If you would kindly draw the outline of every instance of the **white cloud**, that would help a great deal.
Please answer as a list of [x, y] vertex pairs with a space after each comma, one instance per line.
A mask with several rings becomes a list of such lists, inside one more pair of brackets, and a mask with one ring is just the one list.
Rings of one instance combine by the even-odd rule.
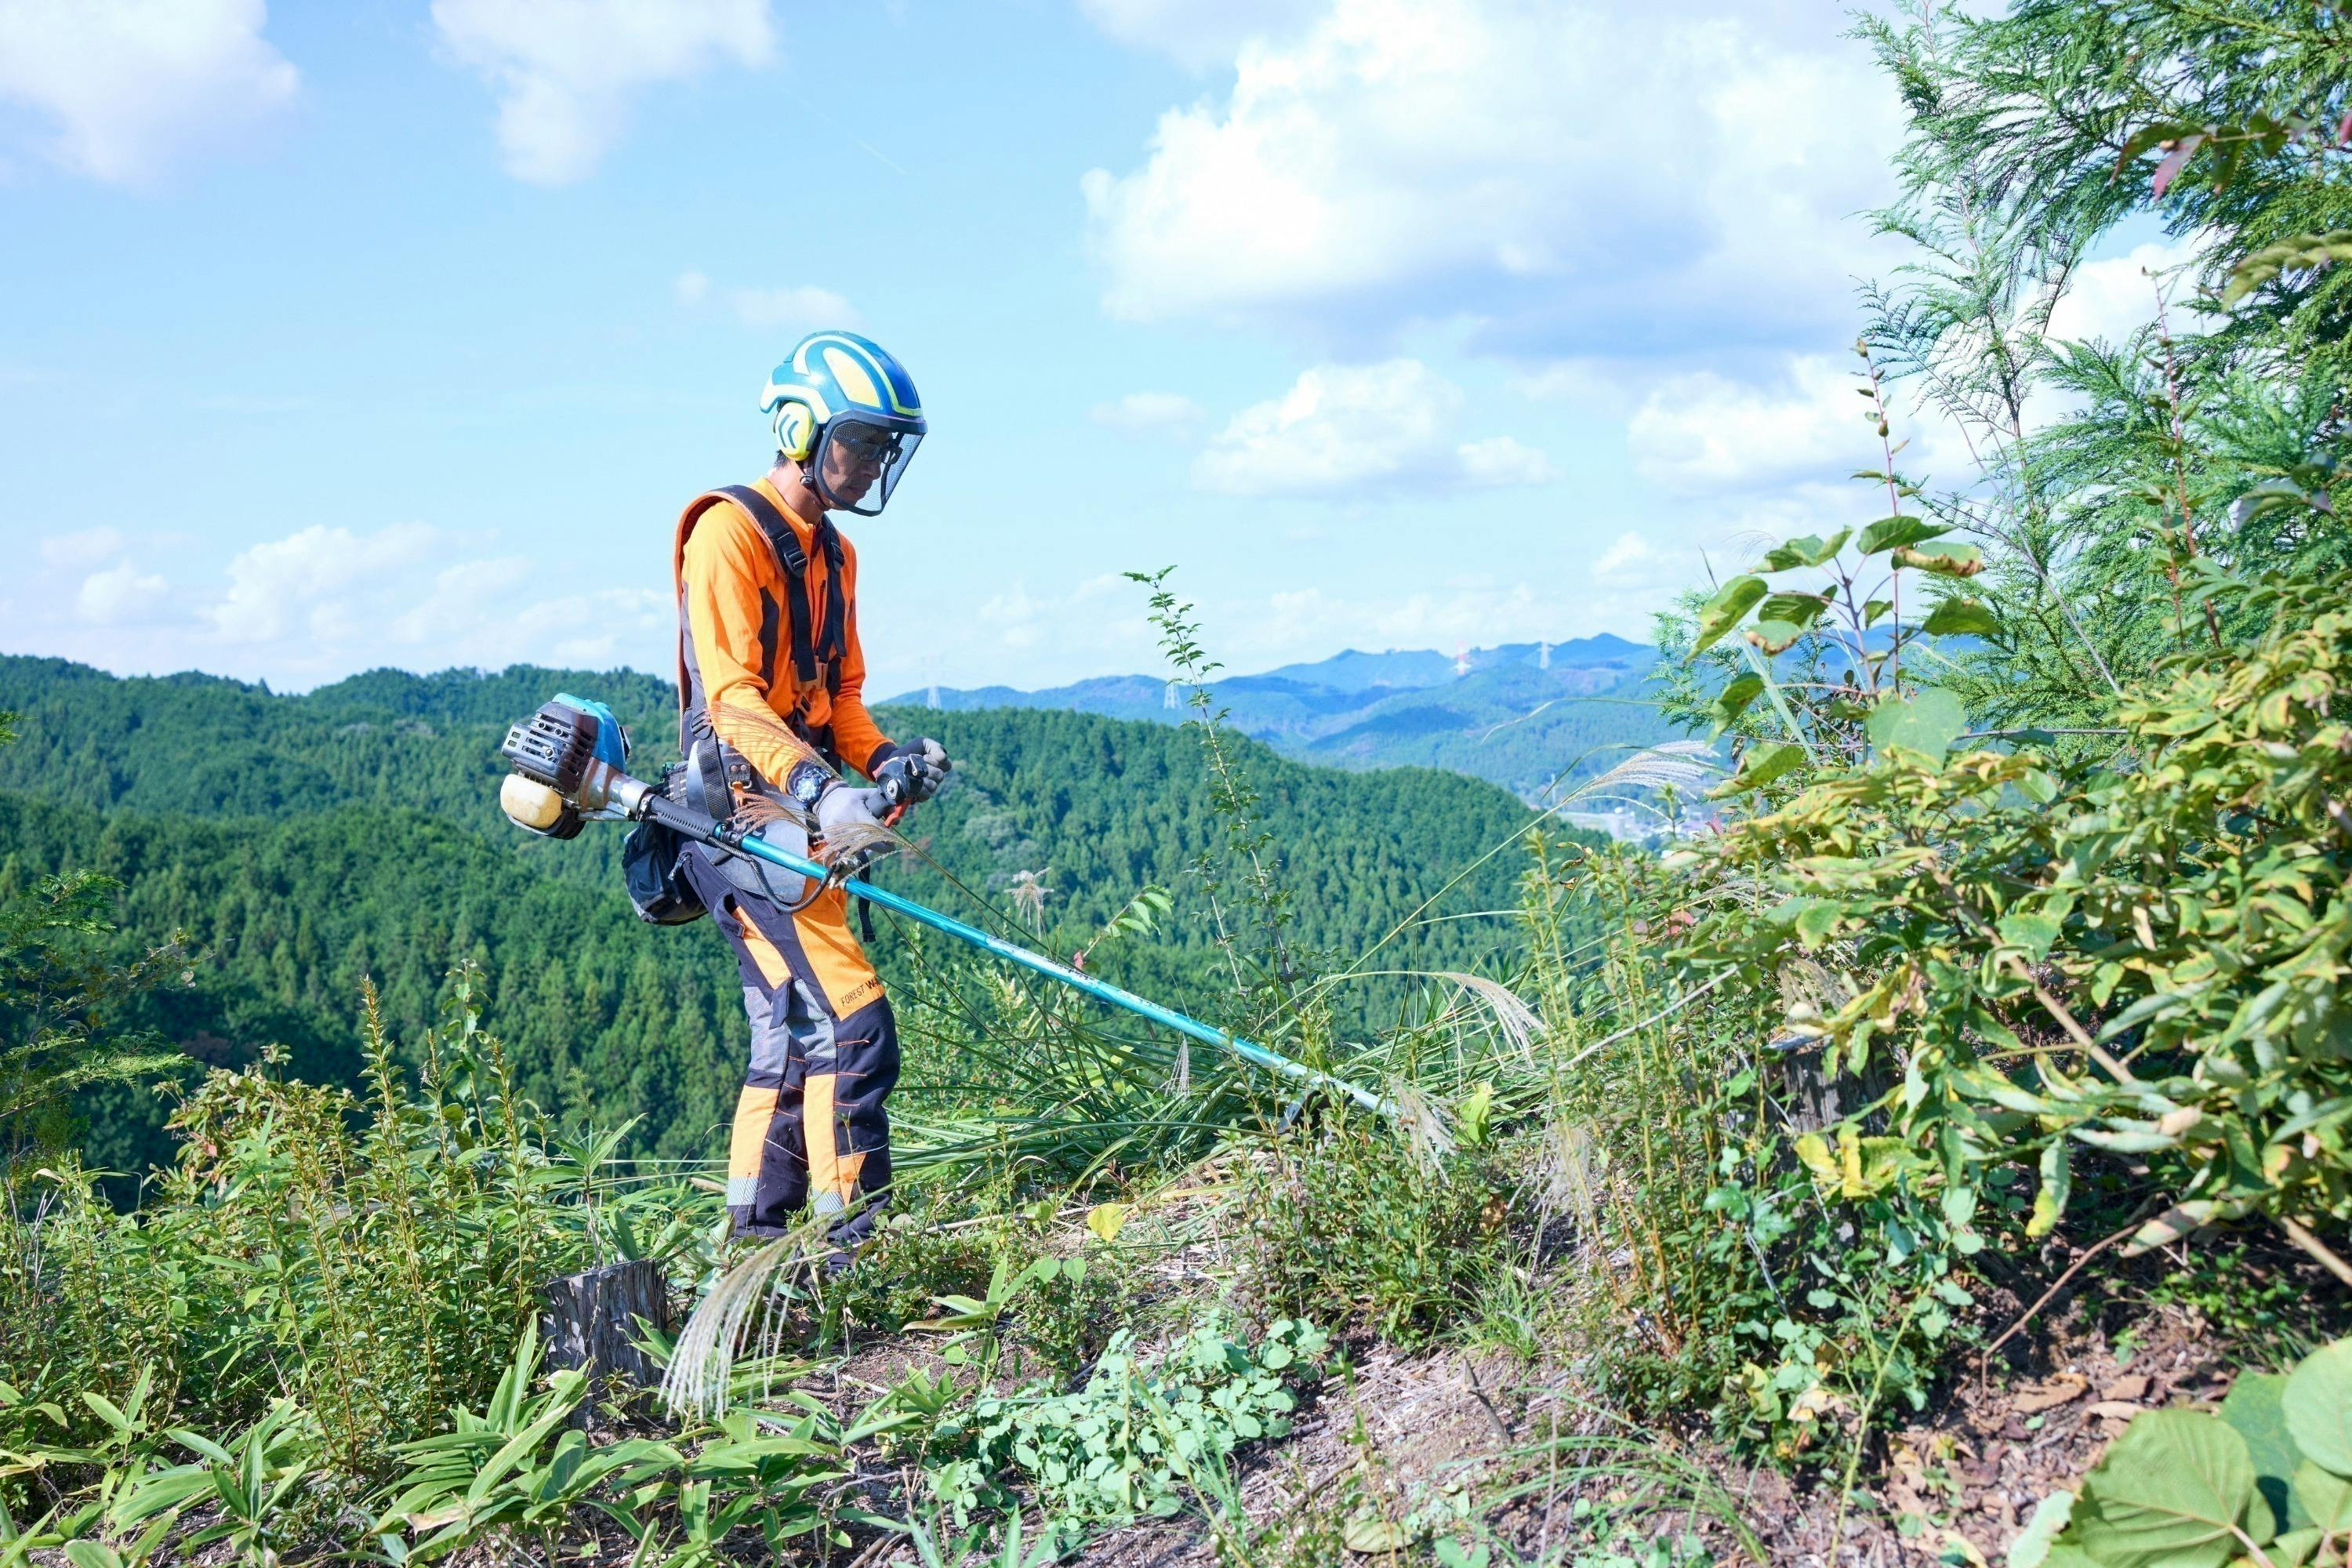
[[267, 643], [301, 635], [321, 643], [346, 639], [356, 626], [383, 624], [383, 601], [397, 594], [404, 572], [433, 560], [443, 545], [437, 531], [421, 524], [398, 524], [362, 536], [341, 526], [314, 525], [282, 539], [249, 547], [229, 562], [227, 592], [203, 612], [218, 637], [229, 643]]
[[171, 584], [161, 575], [142, 573], [127, 558], [111, 567], [88, 576], [80, 586], [76, 602], [77, 613], [85, 623], [100, 626], [119, 626], [147, 621], [154, 617], [171, 600]]
[[2119, 345], [2157, 319], [2158, 285], [2174, 302], [2166, 312], [2171, 331], [2178, 337], [2207, 329], [2210, 319], [2178, 305], [2184, 291], [2176, 270], [2197, 260], [2210, 246], [2210, 237], [2195, 234], [2177, 239], [2140, 244], [2123, 256], [2092, 260], [2078, 267], [2067, 290], [2052, 312], [2047, 336], [2072, 342], [2103, 341]]
[[1048, 610], [1052, 607], [1030, 596], [1025, 581], [1016, 580], [1010, 589], [993, 595], [978, 606], [977, 620], [994, 628], [1003, 646], [1020, 649], [1036, 645], [1044, 632]]
[[767, 0], [433, 0], [432, 18], [453, 55], [495, 84], [499, 98], [498, 134], [506, 170], [519, 179], [549, 186], [573, 183], [588, 175], [625, 130], [632, 100], [649, 83], [687, 80], [727, 61], [755, 68], [772, 58], [775, 43]]
[[1464, 480], [1476, 486], [1505, 486], [1547, 483], [1560, 477], [1559, 469], [1545, 454], [1505, 435], [1463, 444], [1455, 450]]
[[1675, 494], [1716, 492], [1843, 475], [1876, 455], [1874, 427], [1865, 422], [1854, 375], [1827, 355], [1791, 355], [1777, 385], [1757, 386], [1706, 371], [1669, 375], [1656, 384], [1629, 422], [1628, 436], [1637, 472]]
[[1103, 33], [1121, 42], [1159, 51], [1193, 68], [1230, 59], [1237, 48], [1251, 39], [1282, 36], [1292, 31], [1314, 14], [1321, 0], [1079, 0], [1079, 8]]
[[1647, 568], [1657, 561], [1659, 553], [1642, 534], [1627, 531], [1619, 536], [1602, 553], [1593, 565], [1595, 576], [1604, 579], [1621, 579], [1641, 577]]
[[1381, 333], [1416, 317], [1466, 316], [1482, 324], [1482, 341], [1529, 357], [1582, 350], [1812, 341], [1850, 316], [1850, 279], [1879, 251], [1848, 215], [1891, 194], [1882, 152], [1897, 135], [1897, 105], [1865, 55], [1816, 4], [1765, 0], [1733, 17], [1709, 0], [1660, 0], [1637, 7], [1540, 0], [1340, 0], [1296, 42], [1244, 44], [1229, 95], [1164, 112], [1141, 168], [1122, 175], [1097, 168], [1082, 180], [1108, 310], [1118, 317], [1274, 320], [1353, 336]]
[[856, 329], [862, 319], [843, 295], [824, 288], [804, 285], [770, 289], [739, 288], [729, 292], [729, 303], [737, 318], [747, 326], [763, 330], [789, 329], [801, 333], [825, 328]]
[[1201, 420], [1203, 412], [1192, 399], [1179, 394], [1146, 391], [1129, 394], [1115, 400], [1097, 405], [1088, 414], [1093, 423], [1127, 433], [1139, 434], [1184, 428]]
[[243, 550], [202, 579], [179, 567], [149, 569], [161, 536], [114, 537], [110, 563], [89, 555], [110, 530], [55, 538], [16, 580], [0, 585], [0, 648], [84, 659], [124, 672], [200, 668], [298, 689], [383, 664], [425, 669], [471, 666], [497, 668], [522, 660], [602, 668], [623, 664], [659, 671], [674, 658], [676, 606], [665, 588], [552, 587], [531, 559], [469, 553], [478, 537], [411, 522], [372, 531], [318, 525]]
[[42, 542], [39, 553], [47, 565], [63, 568], [88, 566], [117, 554], [124, 549], [127, 541], [120, 529], [110, 526], [100, 526], [49, 537]]
[[533, 562], [522, 557], [465, 557], [457, 536], [425, 524], [405, 523], [365, 532], [320, 524], [241, 552], [227, 564], [227, 586], [199, 613], [214, 641], [264, 662], [274, 677], [313, 681], [372, 663], [396, 662], [423, 669], [468, 664], [497, 668], [522, 658], [603, 666], [628, 658], [642, 662], [673, 633], [676, 610], [665, 592], [614, 589], [532, 599]]
[[672, 293], [679, 306], [692, 310], [716, 298], [742, 325], [762, 331], [788, 330], [800, 332], [829, 328], [856, 330], [863, 323], [860, 314], [843, 294], [814, 284], [719, 289], [706, 273], [689, 268], [673, 280]]
[[44, 152], [58, 164], [103, 182], [146, 184], [187, 153], [285, 107], [296, 94], [299, 73], [260, 37], [266, 15], [263, 0], [6, 0], [0, 4], [0, 100], [26, 104], [55, 124], [55, 136]]
[[1506, 436], [1457, 445], [1454, 435], [1464, 400], [1461, 390], [1415, 359], [1401, 358], [1365, 366], [1327, 365], [1308, 369], [1283, 396], [1242, 410], [1195, 459], [1192, 473], [1196, 486], [1213, 492], [1246, 496], [1330, 494], [1368, 488], [1408, 475], [1419, 482], [1487, 484], [1533, 483], [1556, 477], [1548, 458]]
[[1538, 363], [1513, 373], [1507, 380], [1507, 388], [1517, 395], [1535, 400], [1563, 403], [1583, 410], [1622, 415], [1632, 398], [1629, 379], [1621, 367], [1593, 358], [1573, 357]]

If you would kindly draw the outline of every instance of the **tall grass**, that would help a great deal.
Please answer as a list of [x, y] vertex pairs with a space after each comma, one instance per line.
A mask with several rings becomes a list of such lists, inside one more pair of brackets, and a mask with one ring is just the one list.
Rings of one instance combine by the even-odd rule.
[[[686, 1237], [672, 1216], [697, 1200], [673, 1185], [657, 1204], [619, 1167], [598, 1162], [610, 1141], [568, 1141], [517, 1092], [501, 1045], [480, 1026], [478, 974], [459, 970], [446, 1017], [417, 1043], [424, 1071], [410, 1090], [371, 987], [362, 1001], [367, 1094], [283, 1079], [275, 1051], [247, 1070], [213, 1072], [173, 1116], [182, 1154], [129, 1213], [104, 1201], [90, 1173], [68, 1160], [23, 1177], [0, 1196], [0, 1379], [21, 1397], [0, 1415], [0, 1450], [97, 1433], [89, 1394], [120, 1405], [143, 1378], [175, 1424], [224, 1431], [258, 1419], [277, 1400], [291, 1400], [316, 1419], [336, 1468], [354, 1479], [380, 1474], [394, 1445], [436, 1430], [452, 1405], [485, 1400], [539, 1304], [539, 1287], [629, 1239], [679, 1250]], [[45, 1402], [67, 1413], [66, 1431], [38, 1411]]]

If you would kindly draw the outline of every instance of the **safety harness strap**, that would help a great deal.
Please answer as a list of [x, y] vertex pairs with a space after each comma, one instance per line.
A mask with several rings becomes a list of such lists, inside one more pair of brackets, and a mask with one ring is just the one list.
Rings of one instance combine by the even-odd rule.
[[829, 517], [821, 517], [814, 531], [814, 542], [824, 553], [828, 572], [822, 626], [813, 630], [812, 622], [818, 619], [804, 586], [808, 557], [788, 521], [762, 493], [751, 486], [729, 486], [711, 492], [732, 500], [751, 515], [768, 537], [782, 567], [791, 603], [786, 606], [795, 682], [807, 687], [822, 680], [829, 695], [837, 694], [841, 663], [845, 654], [845, 595], [843, 579], [844, 554], [840, 538]]

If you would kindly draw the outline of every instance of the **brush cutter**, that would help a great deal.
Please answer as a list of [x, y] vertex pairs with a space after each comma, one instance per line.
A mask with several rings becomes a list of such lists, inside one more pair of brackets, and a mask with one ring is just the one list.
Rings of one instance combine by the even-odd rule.
[[1384, 1099], [894, 893], [769, 841], [758, 825], [721, 817], [671, 798], [662, 788], [625, 773], [628, 752], [626, 734], [607, 706], [562, 693], [509, 731], [500, 751], [513, 770], [500, 788], [500, 806], [517, 825], [548, 837], [571, 837], [588, 818], [656, 823], [683, 837], [806, 879], [813, 886], [832, 882], [852, 896], [910, 919], [997, 957], [1291, 1079], [1340, 1092], [1368, 1110], [1394, 1119], [1398, 1108]]

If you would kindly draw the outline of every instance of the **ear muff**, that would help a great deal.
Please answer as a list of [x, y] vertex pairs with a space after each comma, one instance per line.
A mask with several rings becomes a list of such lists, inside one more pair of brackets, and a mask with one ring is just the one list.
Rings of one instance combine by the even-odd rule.
[[774, 430], [778, 449], [782, 455], [796, 462], [804, 462], [814, 452], [818, 430], [817, 423], [809, 405], [798, 401], [787, 401], [779, 405], [774, 421]]

